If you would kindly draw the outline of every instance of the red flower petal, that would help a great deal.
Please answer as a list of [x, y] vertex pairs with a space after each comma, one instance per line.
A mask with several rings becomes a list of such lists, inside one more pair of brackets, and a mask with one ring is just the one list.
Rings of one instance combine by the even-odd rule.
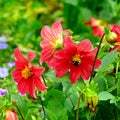
[[62, 35], [63, 29], [60, 21], [55, 21], [57, 22], [53, 23], [51, 30], [52, 30], [53, 36], [55, 36], [55, 38], [58, 38], [58, 35]]
[[64, 50], [58, 50], [60, 51], [56, 51], [56, 54], [55, 52], [54, 57], [59, 59], [63, 59], [63, 56], [66, 57], [66, 53], [65, 55]]
[[14, 51], [14, 55], [16, 59], [16, 61], [18, 61], [23, 64], [26, 64], [27, 66], [27, 62], [28, 63], [24, 57], [21, 53], [19, 49], [20, 48], [16, 48]]
[[67, 36], [65, 37], [63, 42], [66, 55], [74, 55], [76, 53], [77, 49], [77, 48], [72, 40], [70, 36]]
[[108, 51], [110, 52], [114, 50], [116, 50], [120, 48], [120, 46], [117, 45], [115, 46]]
[[12, 73], [12, 75], [16, 83], [17, 82], [18, 83], [23, 79], [21, 75], [21, 71], [17, 70], [14, 70]]
[[97, 36], [102, 37], [104, 33], [104, 27], [96, 26], [97, 27], [93, 27], [92, 31], [93, 30], [94, 37], [95, 36]]
[[89, 56], [85, 56], [80, 60], [82, 61], [81, 64], [86, 65], [86, 64], [90, 66], [93, 66], [94, 58], [95, 57]]
[[36, 56], [36, 53], [34, 52], [29, 52], [28, 55], [28, 59], [29, 61], [33, 60]]
[[85, 22], [85, 25], [88, 25], [93, 27], [100, 26], [100, 22], [99, 24], [100, 19], [96, 19], [93, 17], [91, 17], [90, 20], [91, 21]]
[[81, 68], [80, 74], [83, 79], [84, 80], [88, 80], [91, 74], [92, 66], [86, 65], [88, 64], [84, 65], [82, 63]]
[[24, 69], [27, 65], [20, 62], [21, 61], [16, 61], [15, 64], [16, 68], [20, 70]]
[[55, 73], [57, 77], [61, 77], [65, 74], [66, 74], [69, 68], [70, 68], [71, 60], [71, 56], [67, 56], [64, 52], [64, 50], [61, 50], [57, 51], [54, 55], [55, 59], [52, 60], [51, 65], [54, 66], [52, 67], [56, 69], [56, 72]]
[[98, 49], [96, 47], [95, 49], [88, 53], [87, 56], [93, 56], [93, 58], [96, 54]]
[[48, 41], [44, 40], [41, 42], [40, 41], [40, 45], [44, 50], [44, 48], [51, 47]]
[[31, 83], [30, 80], [22, 79], [21, 80], [18, 85], [18, 90], [21, 94], [25, 94], [29, 89], [31, 87], [30, 84]]
[[69, 35], [69, 30], [63, 30], [63, 32], [66, 36]]
[[74, 66], [72, 65], [70, 69], [70, 77], [71, 83], [75, 83], [78, 79], [80, 76], [80, 70], [78, 66]]
[[53, 36], [51, 30], [48, 26], [45, 26], [41, 31], [41, 36], [44, 40], [48, 41], [48, 42], [53, 40]]
[[36, 98], [35, 92], [34, 88], [35, 90], [35, 86], [34, 81], [33, 79], [30, 83], [29, 91], [30, 95], [34, 98]]
[[56, 64], [55, 66], [56, 70], [55, 73], [57, 77], [61, 77], [67, 73], [69, 68], [70, 68], [70, 65], [68, 61], [66, 60], [61, 60], [59, 61], [61, 62], [57, 63], [57, 60], [55, 64]]
[[100, 67], [101, 63], [102, 64], [101, 60], [97, 59], [96, 62], [94, 69], [98, 69], [96, 68]]
[[112, 26], [111, 31], [117, 33], [115, 34], [120, 35], [120, 26], [116, 24], [112, 24]]
[[[43, 49], [41, 55], [40, 60], [40, 64], [41, 64], [46, 61], [50, 61], [52, 57], [53, 56], [52, 51], [54, 51], [54, 49], [50, 47], [47, 47]], [[49, 63], [48, 62], [48, 64], [49, 64]]]
[[[89, 55], [85, 56], [86, 57], [82, 58], [82, 65], [83, 63], [85, 67], [85, 64], [92, 67], [95, 59], [93, 56], [87, 56]], [[94, 69], [98, 69], [96, 68], [100, 67], [101, 63], [101, 60], [97, 59], [95, 64]]]
[[45, 68], [41, 67], [32, 66], [32, 71], [34, 74], [34, 76], [38, 77], [42, 75], [44, 71], [44, 69]]
[[82, 51], [87, 52], [91, 51], [92, 47], [92, 45], [90, 41], [86, 39], [86, 40], [81, 41], [77, 46], [78, 51]]
[[38, 77], [34, 77], [34, 83], [35, 85], [40, 91], [47, 90], [47, 88], [41, 81]]

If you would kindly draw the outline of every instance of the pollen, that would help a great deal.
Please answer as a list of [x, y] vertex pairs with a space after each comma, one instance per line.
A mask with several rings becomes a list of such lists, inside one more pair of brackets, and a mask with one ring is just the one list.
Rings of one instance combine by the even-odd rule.
[[49, 42], [49, 45], [53, 47], [54, 48], [56, 48], [56, 43], [54, 42]]
[[75, 54], [72, 58], [72, 61], [73, 65], [78, 66], [81, 62], [80, 55], [79, 54]]
[[63, 41], [62, 36], [58, 35], [57, 38], [53, 37], [53, 41], [50, 41], [49, 44], [51, 46], [56, 50], [62, 49], [63, 45], [62, 46]]
[[22, 77], [26, 79], [27, 79], [32, 76], [32, 73], [30, 68], [28, 67], [27, 67], [23, 69], [22, 72]]

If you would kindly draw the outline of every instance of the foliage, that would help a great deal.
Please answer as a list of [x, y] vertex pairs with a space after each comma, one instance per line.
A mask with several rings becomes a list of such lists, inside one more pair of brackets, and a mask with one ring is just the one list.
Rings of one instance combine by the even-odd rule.
[[[46, 25], [51, 26], [54, 22], [58, 20], [62, 21], [63, 28], [68, 29], [69, 33], [76, 44], [80, 42], [85, 39], [89, 39], [94, 47], [98, 47], [100, 42], [101, 38], [100, 36], [94, 36], [93, 32], [91, 27], [85, 26], [85, 22], [89, 21], [93, 17], [97, 19], [102, 19], [105, 23], [110, 24], [116, 24], [120, 25], [120, 0], [100, 0], [102, 1], [94, 0], [30, 0], [0, 0], [0, 44], [2, 44], [1, 37], [4, 36], [6, 40], [5, 42], [8, 46], [7, 48], [3, 49], [0, 48], [0, 68], [5, 68], [8, 70], [3, 73], [0, 71], [3, 76], [2, 78], [0, 74], [0, 89], [1, 88], [8, 91], [2, 97], [0, 94], [0, 119], [3, 120], [6, 118], [6, 114], [8, 110], [15, 111], [15, 114], [17, 114], [19, 120], [85, 120], [120, 120], [120, 53], [116, 50], [110, 51], [112, 46], [114, 48], [114, 43], [110, 44], [103, 39], [97, 58], [101, 59], [102, 63], [100, 67], [94, 71], [90, 78], [92, 80], [84, 80], [80, 77], [74, 84], [71, 83], [69, 73], [66, 74], [62, 77], [57, 77], [54, 69], [49, 68], [46, 62], [41, 65], [45, 68], [44, 73], [41, 78], [46, 86], [48, 87], [48, 91], [40, 91], [35, 89], [37, 98], [31, 97], [28, 93], [21, 95], [18, 90], [14, 80], [11, 73], [15, 70], [14, 48], [19, 47], [22, 53], [26, 56], [28, 52], [33, 51], [35, 52], [37, 56], [31, 63], [37, 66], [41, 66], [39, 61], [41, 54], [42, 48], [40, 44], [43, 40], [40, 34], [42, 28]], [[90, 94], [91, 90], [94, 94]], [[93, 86], [91, 85], [93, 81]], [[97, 99], [95, 98], [97, 95]]]

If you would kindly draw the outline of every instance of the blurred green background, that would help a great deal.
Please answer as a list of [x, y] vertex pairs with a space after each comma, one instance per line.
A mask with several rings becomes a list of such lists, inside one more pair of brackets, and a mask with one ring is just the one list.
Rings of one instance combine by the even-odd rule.
[[[90, 18], [92, 16], [96, 18], [100, 18], [110, 23], [115, 23], [120, 24], [120, 5], [119, 0], [100, 0], [102, 1], [96, 0], [1, 0], [0, 3], [0, 36], [4, 35], [7, 36], [7, 40], [10, 44], [9, 48], [13, 48], [19, 45], [22, 45], [27, 48], [35, 50], [40, 50], [39, 43], [41, 40], [40, 35], [40, 31], [44, 26], [45, 25], [50, 25], [55, 21], [60, 19], [63, 23], [63, 27], [67, 29], [71, 29], [74, 33], [75, 34], [81, 35], [81, 39], [90, 35], [89, 33], [91, 32], [90, 28], [84, 26], [84, 22], [88, 21]], [[86, 36], [82, 37], [83, 33]]]

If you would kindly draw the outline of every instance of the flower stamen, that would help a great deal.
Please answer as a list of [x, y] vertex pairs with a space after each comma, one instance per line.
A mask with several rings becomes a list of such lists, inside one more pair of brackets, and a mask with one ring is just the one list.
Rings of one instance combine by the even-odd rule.
[[32, 76], [33, 73], [32, 73], [30, 68], [28, 67], [27, 67], [23, 69], [22, 72], [22, 77], [26, 79], [27, 79]]
[[81, 62], [80, 55], [79, 54], [75, 54], [72, 58], [72, 61], [73, 65], [78, 66]]

